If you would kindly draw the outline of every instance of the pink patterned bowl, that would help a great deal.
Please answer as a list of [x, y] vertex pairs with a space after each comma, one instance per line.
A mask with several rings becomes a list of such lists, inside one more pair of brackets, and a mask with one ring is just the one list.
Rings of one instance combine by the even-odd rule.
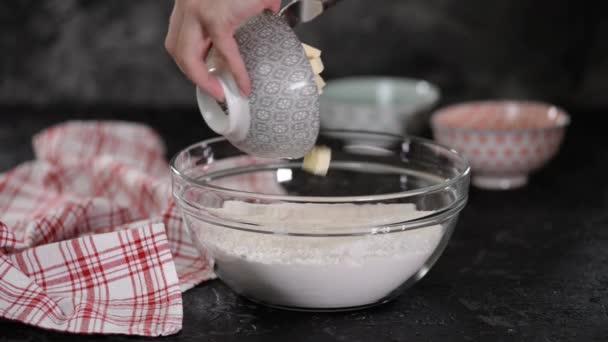
[[523, 186], [527, 183], [529, 174], [543, 166], [557, 154], [570, 119], [566, 112], [552, 105], [536, 102], [514, 101], [482, 101], [458, 104], [441, 109], [433, 115], [431, 123], [435, 140], [458, 151], [468, 158], [473, 170], [472, 184], [478, 187], [488, 189], [509, 189]]

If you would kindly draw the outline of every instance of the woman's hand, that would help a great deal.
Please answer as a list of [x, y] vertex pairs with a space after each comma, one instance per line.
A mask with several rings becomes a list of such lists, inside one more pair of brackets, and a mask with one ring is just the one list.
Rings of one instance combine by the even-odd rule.
[[183, 73], [202, 90], [207, 92], [218, 100], [223, 100], [223, 92], [218, 80], [209, 73], [205, 60], [212, 45], [226, 62], [243, 94], [249, 96], [251, 89], [251, 83], [234, 36], [236, 30], [250, 18], [267, 9], [276, 12], [280, 9], [281, 0], [175, 0], [173, 11], [171, 15], [165, 46]]

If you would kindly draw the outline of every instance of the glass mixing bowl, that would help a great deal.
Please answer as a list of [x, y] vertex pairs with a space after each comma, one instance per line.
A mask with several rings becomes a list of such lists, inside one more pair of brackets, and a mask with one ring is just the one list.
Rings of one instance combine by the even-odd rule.
[[301, 170], [302, 160], [279, 160], [255, 158], [242, 153], [223, 138], [212, 139], [195, 144], [178, 153], [172, 161], [173, 194], [194, 242], [202, 254], [212, 258], [217, 276], [236, 292], [256, 302], [275, 307], [294, 310], [333, 311], [358, 309], [389, 301], [424, 276], [442, 253], [451, 235], [459, 213], [467, 203], [470, 174], [469, 166], [463, 157], [449, 149], [427, 140], [374, 133], [343, 131], [325, 131], [320, 136], [317, 144], [331, 147], [333, 160], [326, 177], [313, 175]]

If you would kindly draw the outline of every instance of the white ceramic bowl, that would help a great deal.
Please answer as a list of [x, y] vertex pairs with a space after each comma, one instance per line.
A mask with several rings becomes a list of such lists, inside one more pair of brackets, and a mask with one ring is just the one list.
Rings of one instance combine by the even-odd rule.
[[428, 122], [428, 111], [440, 100], [440, 92], [437, 86], [425, 81], [414, 79], [365, 76], [340, 79], [328, 82], [320, 101], [321, 125], [322, 129], [335, 129], [358, 130], [396, 134], [419, 134]]

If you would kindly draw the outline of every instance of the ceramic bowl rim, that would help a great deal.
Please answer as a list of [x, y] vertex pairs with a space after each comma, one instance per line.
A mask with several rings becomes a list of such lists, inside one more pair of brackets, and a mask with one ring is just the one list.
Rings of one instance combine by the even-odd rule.
[[[415, 106], [417, 110], [429, 108], [438, 103], [441, 99], [442, 94], [440, 88], [435, 84], [423, 79], [404, 77], [373, 75], [366, 75], [364, 76], [351, 76], [333, 79], [328, 81], [321, 98], [326, 103], [346, 105], [361, 107], [377, 107], [377, 104], [369, 102], [360, 102], [349, 100], [340, 99], [330, 94], [331, 88], [342, 87], [346, 85], [355, 84], [361, 82], [367, 82], [371, 81], [375, 83], [374, 86], [381, 81], [386, 81], [397, 84], [409, 86], [413, 84], [422, 83], [426, 84], [429, 88], [429, 96], [423, 96], [416, 94], [416, 98], [423, 99], [420, 103]], [[398, 107], [403, 106], [408, 106], [411, 104], [396, 102], [394, 106]]]
[[[496, 100], [478, 100], [459, 102], [439, 109], [431, 115], [431, 127], [435, 130], [449, 130], [461, 132], [468, 132], [503, 133], [530, 132], [539, 132], [555, 130], [567, 128], [571, 122], [571, 118], [567, 111], [561, 107], [547, 102], [532, 100], [521, 100], [500, 99]], [[495, 128], [489, 127], [485, 128], [473, 127], [456, 127], [452, 125], [448, 125], [439, 123], [439, 117], [448, 115], [453, 110], [465, 107], [480, 105], [493, 105], [504, 106], [509, 104], [522, 105], [535, 105], [544, 107], [557, 109], [559, 115], [563, 118], [560, 122], [556, 122], [549, 126], [545, 127], [532, 127], [510, 128]]]
[[465, 166], [463, 171], [441, 183], [417, 189], [396, 192], [378, 195], [342, 196], [328, 196], [324, 197], [312, 196], [273, 195], [233, 189], [222, 187], [199, 181], [187, 175], [183, 172], [177, 169], [176, 164], [177, 158], [185, 152], [198, 146], [206, 145], [228, 141], [223, 137], [217, 137], [197, 142], [179, 150], [171, 159], [169, 164], [172, 176], [177, 177], [191, 185], [205, 189], [222, 193], [233, 196], [248, 197], [266, 200], [277, 200], [289, 202], [297, 202], [310, 203], [319, 202], [328, 203], [361, 202], [379, 201], [410, 197], [423, 194], [433, 193], [466, 181], [470, 177], [471, 171], [471, 166], [467, 158], [462, 154], [444, 145], [432, 140], [416, 137], [404, 136], [385, 133], [345, 130], [323, 130], [319, 133], [323, 135], [332, 134], [348, 134], [352, 133], [399, 138], [399, 139], [404, 140], [414, 141], [421, 144], [430, 145], [458, 158]]

